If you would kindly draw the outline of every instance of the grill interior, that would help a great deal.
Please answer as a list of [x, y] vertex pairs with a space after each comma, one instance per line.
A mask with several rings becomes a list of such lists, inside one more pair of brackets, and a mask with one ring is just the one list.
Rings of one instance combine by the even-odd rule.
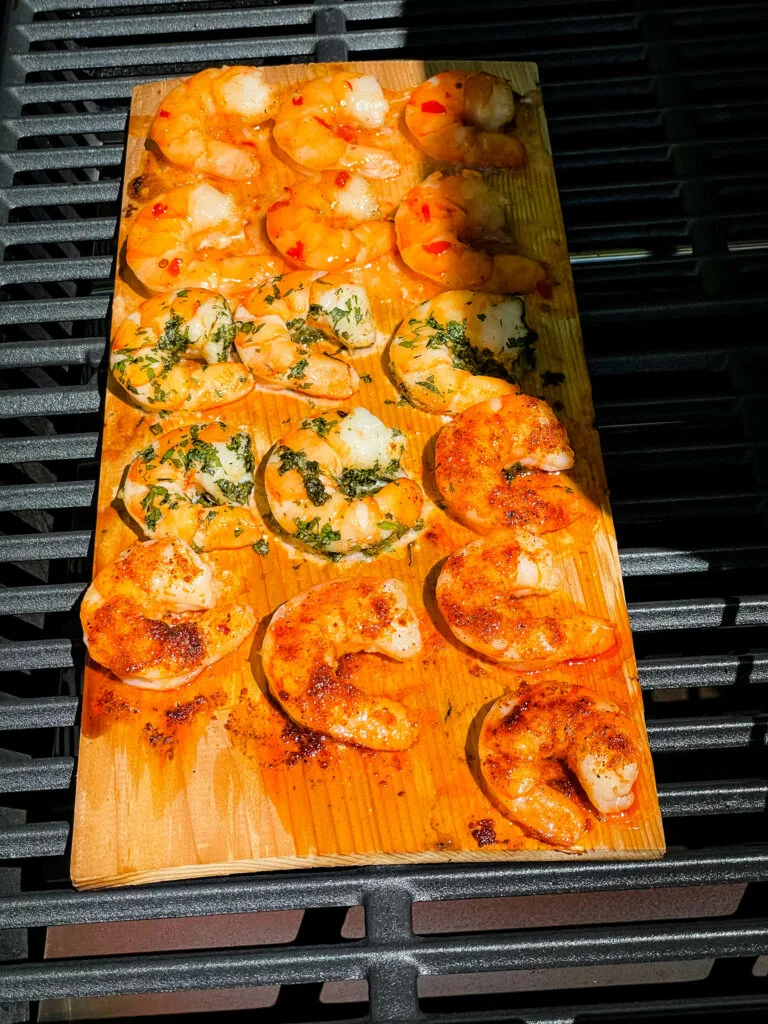
[[[368, 0], [313, 4], [211, 0], [83, 0], [20, 0], [7, 5], [0, 108], [0, 318], [3, 325], [0, 458], [0, 638], [0, 1023], [42, 1018], [179, 1014], [209, 1020], [211, 1011], [261, 1021], [562, 1021], [692, 1019], [710, 1012], [763, 1019], [768, 1002], [767, 810], [768, 599], [765, 595], [768, 349], [763, 322], [768, 257], [766, 4], [559, 2]], [[76, 606], [89, 578], [105, 344], [125, 125], [132, 86], [217, 64], [436, 56], [535, 60], [539, 64], [595, 396], [670, 854], [662, 863], [470, 865], [300, 872], [76, 894], [67, 881], [83, 656]], [[194, 918], [173, 937], [159, 919]], [[215, 935], [211, 923], [228, 914], [238, 915]]]

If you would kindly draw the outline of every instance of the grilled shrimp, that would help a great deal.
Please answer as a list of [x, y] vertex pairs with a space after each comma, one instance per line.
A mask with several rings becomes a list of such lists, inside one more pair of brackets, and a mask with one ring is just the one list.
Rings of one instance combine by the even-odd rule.
[[390, 368], [398, 385], [416, 407], [435, 413], [455, 414], [489, 397], [517, 393], [513, 372], [518, 357], [527, 341], [535, 336], [525, 323], [525, 308], [522, 299], [470, 291], [448, 291], [417, 306], [405, 317], [393, 339], [389, 350]]
[[461, 642], [492, 660], [520, 670], [535, 671], [566, 661], [595, 657], [615, 647], [615, 629], [607, 620], [577, 612], [568, 616], [544, 614], [528, 600], [531, 596], [551, 594], [562, 588], [562, 580], [553, 563], [552, 554], [546, 542], [524, 531], [506, 531], [470, 543], [450, 556], [440, 572], [436, 589], [438, 605], [450, 629]]
[[375, 76], [338, 73], [333, 75], [304, 82], [281, 105], [275, 121], [273, 135], [276, 143], [297, 163], [312, 170], [344, 169], [358, 172], [367, 178], [384, 179], [395, 177], [400, 173], [400, 165], [386, 149], [389, 133], [385, 127], [389, 105]]
[[171, 163], [204, 174], [235, 180], [254, 178], [260, 173], [260, 163], [254, 152], [256, 146], [251, 129], [275, 115], [279, 101], [279, 90], [265, 81], [263, 70], [254, 67], [234, 66], [207, 69], [192, 76], [175, 87], [163, 100], [150, 129], [150, 136]]
[[493, 704], [483, 722], [479, 740], [479, 756], [482, 775], [495, 801], [530, 834], [555, 846], [572, 847], [586, 829], [587, 816], [583, 808], [568, 794], [569, 782], [562, 768], [562, 763], [575, 775], [591, 803], [603, 815], [627, 810], [634, 802], [633, 787], [639, 772], [637, 739], [633, 722], [623, 710], [584, 687], [560, 681], [550, 681], [534, 684], [522, 683], [515, 695], [502, 697]]
[[416, 741], [417, 727], [404, 705], [387, 698], [368, 694], [355, 684], [355, 665], [345, 657], [358, 652], [371, 652], [401, 661], [413, 657], [421, 650], [421, 639], [417, 618], [410, 607], [404, 587], [397, 579], [339, 579], [314, 586], [281, 606], [272, 617], [262, 645], [262, 662], [272, 693], [289, 716], [300, 725], [347, 743], [377, 750], [406, 750]]
[[233, 342], [236, 332], [231, 310], [225, 298], [215, 292], [189, 288], [156, 296], [146, 301], [123, 321], [116, 332], [110, 358], [111, 369], [117, 381], [139, 406], [146, 411], [202, 410], [241, 399], [251, 391], [254, 383], [251, 373], [242, 363], [233, 361]]
[[435, 477], [437, 485], [450, 510], [470, 527], [482, 533], [504, 528], [521, 528], [539, 534], [563, 528], [588, 511], [588, 505], [569, 478], [549, 475], [571, 468], [574, 458], [565, 429], [546, 402], [524, 394], [511, 394], [481, 402], [460, 413], [443, 428], [437, 439]]
[[330, 354], [338, 349], [339, 344], [351, 349], [368, 346], [376, 340], [376, 330], [367, 293], [362, 286], [320, 280], [322, 272], [295, 271], [269, 280], [245, 297], [239, 315], [247, 315], [248, 322], [242, 323], [235, 342], [240, 357], [260, 381], [271, 387], [291, 389], [303, 395], [339, 399], [348, 398], [358, 390], [359, 376], [352, 366]]
[[392, 224], [383, 220], [377, 200], [368, 182], [358, 174], [342, 171], [327, 171], [310, 177], [287, 189], [284, 197], [272, 204], [267, 213], [267, 229], [269, 237], [280, 253], [300, 267], [325, 271], [350, 265], [364, 264], [392, 250]]
[[401, 464], [407, 441], [401, 431], [387, 427], [362, 406], [351, 410], [340, 410], [305, 420], [279, 440], [270, 457], [265, 470], [265, 486], [270, 507], [280, 527], [308, 546], [333, 558], [358, 551], [371, 557], [389, 549], [417, 526], [423, 505], [423, 495], [418, 484], [404, 474]]
[[249, 238], [244, 210], [239, 207], [234, 197], [206, 183], [173, 188], [145, 206], [135, 218], [126, 242], [126, 261], [138, 279], [151, 291], [163, 291], [175, 288], [201, 287], [225, 293], [240, 292], [253, 287], [285, 268], [282, 261]]
[[539, 262], [509, 251], [511, 244], [505, 229], [505, 200], [488, 186], [477, 172], [466, 171], [459, 175], [445, 177], [439, 172], [433, 173], [406, 195], [395, 215], [396, 238], [402, 259], [411, 269], [448, 289], [473, 289], [506, 294], [530, 292], [546, 280], [546, 271]]
[[84, 595], [80, 614], [89, 655], [124, 682], [141, 688], [166, 690], [190, 681], [211, 665], [233, 652], [256, 626], [253, 610], [229, 590], [229, 580], [214, 577], [211, 566], [178, 537], [133, 545], [97, 575]]
[[263, 533], [254, 517], [254, 459], [250, 434], [245, 428], [233, 428], [220, 421], [204, 425], [195, 424], [170, 431], [136, 454], [129, 467], [123, 487], [123, 501], [129, 514], [149, 538], [179, 537], [198, 551], [242, 547], [261, 541]]
[[515, 168], [525, 161], [525, 149], [519, 141], [501, 130], [513, 120], [515, 109], [515, 96], [507, 80], [489, 74], [457, 71], [443, 71], [419, 85], [410, 98], [405, 110], [406, 125], [422, 149], [435, 159], [473, 166]]

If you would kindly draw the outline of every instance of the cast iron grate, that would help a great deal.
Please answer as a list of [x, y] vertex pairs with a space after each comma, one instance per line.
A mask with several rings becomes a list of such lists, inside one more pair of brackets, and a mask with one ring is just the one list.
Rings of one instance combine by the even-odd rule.
[[[765, 746], [768, 711], [768, 596], [764, 596], [768, 361], [763, 320], [768, 252], [768, 205], [765, 200], [768, 10], [764, 4], [560, 2], [369, 0], [315, 4], [206, 0], [84, 0], [21, 0], [7, 6], [0, 103], [0, 316], [3, 325], [0, 456], [2, 738], [0, 742], [0, 1021], [25, 1020], [39, 999], [284, 985], [272, 1008], [247, 1011], [254, 1020], [506, 1020], [684, 1019], [711, 1011], [765, 1014], [768, 989], [754, 958], [768, 951]], [[208, 64], [431, 56], [533, 59], [540, 66], [613, 500], [670, 851], [662, 864], [481, 865], [295, 873], [76, 895], [67, 882], [82, 651], [75, 608], [88, 578], [105, 338], [124, 132], [131, 88], [142, 81], [192, 72]], [[300, 932], [288, 945], [43, 960], [44, 928], [55, 926], [275, 911], [305, 910]], [[648, 890], [641, 908], [613, 923], [487, 931], [454, 924], [447, 934], [414, 935], [411, 910], [431, 901], [626, 891]], [[692, 921], [651, 910], [666, 889], [707, 885], [704, 894], [747, 883], [736, 910], [699, 910]], [[641, 990], [621, 981], [621, 965], [713, 960], [700, 981], [649, 978]], [[481, 995], [485, 977], [560, 968], [549, 988]], [[475, 973], [475, 994], [448, 998], [429, 978]], [[347, 1004], [322, 1002], [321, 982], [365, 980]], [[365, 938], [344, 937], [345, 908], [365, 907]], [[566, 972], [578, 967], [595, 969], [588, 994]]]

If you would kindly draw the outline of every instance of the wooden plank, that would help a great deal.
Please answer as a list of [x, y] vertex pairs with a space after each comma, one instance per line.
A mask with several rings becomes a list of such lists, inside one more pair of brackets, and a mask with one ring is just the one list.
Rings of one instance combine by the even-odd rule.
[[[83, 888], [276, 868], [453, 860], [660, 857], [664, 842], [650, 753], [644, 746], [635, 810], [600, 822], [596, 815], [579, 851], [561, 852], [527, 837], [491, 803], [477, 783], [476, 742], [485, 707], [517, 682], [521, 675], [484, 661], [454, 643], [435, 606], [434, 583], [441, 560], [474, 535], [431, 503], [426, 527], [415, 544], [362, 564], [342, 565], [303, 555], [273, 535], [266, 559], [249, 549], [214, 553], [215, 565], [236, 572], [260, 622], [255, 638], [181, 690], [162, 695], [125, 686], [94, 664], [87, 666], [72, 859], [72, 881]], [[557, 667], [545, 677], [577, 680], [628, 707], [644, 737], [643, 711], [604, 473], [536, 67], [519, 63], [394, 61], [264, 68], [271, 80], [291, 84], [341, 68], [375, 74], [400, 106], [418, 82], [444, 68], [482, 69], [507, 78], [522, 97], [516, 127], [529, 159], [519, 172], [487, 171], [486, 179], [508, 197], [519, 250], [547, 263], [553, 284], [552, 295], [526, 297], [527, 321], [539, 334], [537, 368], [524, 379], [525, 391], [546, 396], [566, 424], [578, 458], [572, 476], [600, 510], [597, 530], [569, 530], [572, 541], [558, 550], [568, 587], [555, 603], [562, 611], [577, 604], [618, 624], [617, 650], [596, 662]], [[285, 720], [268, 699], [258, 651], [269, 616], [282, 602], [315, 583], [346, 575], [395, 576], [404, 581], [423, 628], [424, 651], [410, 663], [394, 664], [370, 655], [377, 690], [403, 700], [420, 719], [420, 740], [405, 754], [375, 753], [327, 742], [318, 749], [297, 748], [285, 731]], [[435, 436], [445, 420], [403, 405], [386, 372], [385, 341], [413, 305], [441, 289], [404, 272], [389, 256], [363, 272], [383, 339], [375, 352], [352, 357], [357, 370], [372, 377], [354, 400], [409, 437], [406, 469], [421, 483], [430, 502], [438, 497], [432, 474]], [[158, 104], [175, 82], [144, 85], [134, 91], [128, 143], [112, 329], [146, 297], [122, 259], [125, 234], [143, 200], [194, 176], [162, 165], [144, 142]], [[111, 386], [107, 395], [96, 538], [95, 572], [137, 539], [115, 497], [129, 457], [154, 439], [149, 427], [159, 420], [130, 407]], [[251, 426], [259, 458], [308, 410], [332, 407], [287, 393], [257, 390], [241, 402], [199, 415], [174, 413], [162, 420], [163, 428], [217, 419]], [[392, 212], [405, 192], [439, 166], [402, 137], [395, 150], [404, 170], [395, 181], [373, 183], [386, 210]], [[254, 207], [257, 217], [299, 173], [269, 154], [264, 189]], [[542, 387], [544, 370], [564, 374], [561, 385]], [[491, 833], [477, 822], [490, 822], [496, 842], [480, 845]]]

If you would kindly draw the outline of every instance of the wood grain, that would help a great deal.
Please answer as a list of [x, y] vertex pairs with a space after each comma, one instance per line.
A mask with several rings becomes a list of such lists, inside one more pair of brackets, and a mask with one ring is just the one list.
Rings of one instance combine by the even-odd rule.
[[[650, 753], [645, 745], [633, 811], [592, 824], [579, 851], [561, 852], [527, 837], [490, 802], [479, 785], [476, 758], [478, 727], [490, 702], [520, 681], [520, 675], [485, 661], [453, 641], [435, 606], [434, 583], [443, 558], [474, 535], [432, 504], [426, 527], [415, 544], [363, 564], [341, 565], [304, 555], [273, 534], [266, 559], [249, 549], [214, 553], [215, 564], [236, 571], [261, 623], [255, 637], [192, 683], [164, 696], [125, 686], [92, 662], [86, 671], [71, 871], [76, 887], [87, 888], [225, 873], [316, 866], [460, 860], [660, 857], [664, 842]], [[545, 676], [580, 681], [627, 707], [645, 737], [643, 711], [604, 473], [536, 67], [532, 64], [397, 61], [265, 68], [272, 81], [291, 84], [341, 68], [375, 74], [400, 106], [415, 85], [440, 69], [482, 69], [507, 78], [521, 95], [516, 130], [527, 146], [528, 162], [520, 172], [488, 171], [485, 177], [510, 199], [511, 222], [520, 250], [547, 263], [553, 285], [552, 295], [526, 297], [527, 321], [539, 333], [537, 367], [524, 378], [525, 390], [548, 398], [566, 425], [578, 458], [573, 475], [599, 511], [596, 531], [572, 529], [558, 556], [567, 578], [567, 590], [555, 603], [562, 611], [576, 603], [618, 625], [619, 645], [599, 661], [559, 667]], [[420, 720], [420, 740], [405, 754], [382, 754], [309, 739], [290, 728], [268, 699], [258, 651], [268, 617], [283, 601], [316, 583], [346, 574], [401, 578], [420, 617], [425, 644], [421, 657], [402, 665], [369, 655], [371, 684], [406, 703]], [[137, 539], [117, 496], [122, 473], [132, 454], [154, 440], [149, 427], [160, 421], [165, 431], [184, 423], [217, 419], [251, 426], [260, 459], [295, 421], [330, 405], [290, 394], [256, 390], [245, 400], [205, 414], [171, 414], [161, 421], [131, 406], [112, 384], [106, 398], [94, 572]], [[360, 274], [370, 290], [383, 341], [374, 352], [353, 358], [360, 375], [371, 375], [355, 399], [410, 439], [406, 466], [433, 502], [438, 497], [432, 476], [434, 440], [444, 420], [403, 405], [386, 371], [386, 340], [412, 305], [440, 291], [387, 257]], [[143, 85], [134, 91], [128, 137], [113, 328], [146, 297], [122, 261], [124, 238], [138, 208], [170, 185], [195, 179], [163, 164], [145, 143], [152, 116], [174, 81]], [[373, 183], [385, 208], [392, 212], [405, 192], [439, 166], [402, 136], [396, 151], [404, 170], [393, 182]], [[256, 218], [300, 171], [276, 159], [265, 133], [262, 151], [268, 161], [264, 190], [253, 204]], [[565, 375], [562, 384], [543, 387], [544, 370]]]

